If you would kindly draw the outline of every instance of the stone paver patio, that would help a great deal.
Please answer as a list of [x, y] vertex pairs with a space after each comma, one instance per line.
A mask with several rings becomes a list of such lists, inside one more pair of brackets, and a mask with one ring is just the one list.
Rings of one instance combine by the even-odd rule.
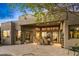
[[16, 56], [31, 56], [29, 55], [33, 56], [31, 55], [35, 56], [72, 56], [73, 54], [73, 52], [71, 50], [69, 55], [68, 54], [68, 50], [63, 48], [55, 47], [53, 47], [49, 45], [39, 45], [27, 44], [23, 44], [21, 45], [16, 45], [2, 46], [0, 48], [0, 54], [10, 54]]

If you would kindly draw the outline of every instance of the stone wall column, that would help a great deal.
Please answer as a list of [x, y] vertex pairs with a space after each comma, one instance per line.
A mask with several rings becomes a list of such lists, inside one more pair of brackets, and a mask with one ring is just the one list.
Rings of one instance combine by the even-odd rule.
[[68, 23], [66, 19], [63, 24], [63, 28], [64, 40], [64, 47], [67, 47], [66, 41], [68, 40]]

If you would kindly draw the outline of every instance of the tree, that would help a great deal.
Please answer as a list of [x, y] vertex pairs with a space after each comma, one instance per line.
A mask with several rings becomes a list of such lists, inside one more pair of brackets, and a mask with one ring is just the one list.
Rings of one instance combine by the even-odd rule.
[[[28, 14], [26, 13], [26, 9], [29, 8], [34, 13], [34, 15], [37, 18], [37, 22], [45, 22], [46, 21], [47, 22], [47, 21], [54, 21], [55, 20], [56, 21], [56, 20], [60, 20], [63, 16], [66, 17], [67, 20], [68, 20], [68, 13], [72, 13], [72, 14], [75, 14], [76, 16], [79, 16], [79, 15], [75, 14], [74, 12], [76, 11], [74, 9], [76, 9], [73, 7], [76, 5], [78, 6], [78, 4], [72, 4], [70, 3], [70, 4], [65, 4], [64, 2], [63, 4], [56, 4], [56, 3], [40, 3], [40, 4], [37, 4], [37, 3], [36, 4], [31, 3], [31, 4], [10, 4], [11, 7], [13, 7], [13, 8], [17, 6], [19, 7], [19, 9], [21, 12], [24, 12], [24, 14]], [[70, 9], [72, 8], [72, 11]], [[79, 8], [79, 7], [78, 8]], [[65, 15], [65, 16], [64, 15]]]

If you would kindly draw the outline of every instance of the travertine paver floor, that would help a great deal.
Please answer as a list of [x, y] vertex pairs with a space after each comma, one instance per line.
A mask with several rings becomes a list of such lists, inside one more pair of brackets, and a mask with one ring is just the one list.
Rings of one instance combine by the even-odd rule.
[[69, 55], [68, 54], [68, 50], [63, 48], [55, 47], [53, 47], [49, 45], [39, 45], [27, 44], [23, 44], [21, 45], [14, 45], [4, 46], [0, 46], [0, 54], [11, 54], [16, 56], [29, 55], [40, 56], [72, 56], [73, 54], [73, 52], [71, 50]]

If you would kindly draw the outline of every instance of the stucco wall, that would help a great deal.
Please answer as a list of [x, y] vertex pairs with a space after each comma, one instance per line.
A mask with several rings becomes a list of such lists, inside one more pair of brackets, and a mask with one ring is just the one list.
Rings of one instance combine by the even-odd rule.
[[[11, 22], [5, 22], [7, 23], [2, 23], [1, 26], [1, 43], [4, 44], [13, 44], [14, 40], [14, 35], [15, 31], [14, 33], [15, 29], [15, 24]], [[4, 38], [3, 35], [3, 31], [7, 31], [8, 29], [10, 32], [10, 36], [8, 38]]]

